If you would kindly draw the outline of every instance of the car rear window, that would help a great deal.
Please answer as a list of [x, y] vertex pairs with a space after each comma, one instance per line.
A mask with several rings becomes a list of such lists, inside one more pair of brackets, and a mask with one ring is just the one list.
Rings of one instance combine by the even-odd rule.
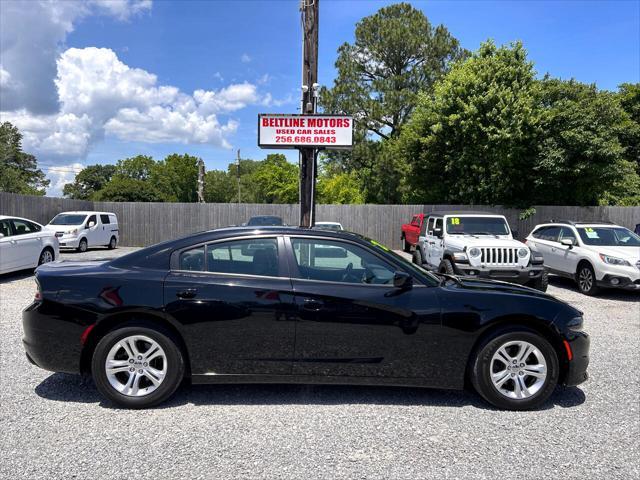
[[110, 224], [110, 220], [109, 215], [101, 214], [100, 217], [102, 223], [105, 224]]

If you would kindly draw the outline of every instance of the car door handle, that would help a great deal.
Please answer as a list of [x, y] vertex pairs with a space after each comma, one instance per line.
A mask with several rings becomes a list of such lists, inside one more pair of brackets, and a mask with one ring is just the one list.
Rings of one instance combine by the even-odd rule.
[[321, 310], [324, 305], [324, 302], [318, 300], [306, 298], [303, 301], [302, 309], [309, 311], [317, 311]]
[[179, 298], [185, 299], [189, 299], [194, 298], [197, 294], [197, 289], [193, 288], [188, 288], [177, 292], [176, 295]]

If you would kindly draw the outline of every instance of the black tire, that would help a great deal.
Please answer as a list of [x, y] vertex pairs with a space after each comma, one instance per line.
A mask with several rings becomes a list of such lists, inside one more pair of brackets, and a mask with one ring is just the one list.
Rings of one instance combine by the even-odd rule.
[[407, 243], [406, 238], [404, 235], [401, 237], [402, 245], [402, 250], [407, 253], [411, 252], [411, 248], [410, 244]]
[[[546, 401], [553, 392], [558, 382], [559, 374], [559, 364], [557, 355], [554, 349], [546, 339], [536, 332], [522, 327], [515, 327], [502, 331], [484, 341], [477, 350], [471, 364], [470, 379], [477, 392], [488, 402], [497, 408], [511, 410], [527, 410], [536, 408]], [[494, 355], [505, 344], [518, 341], [532, 344], [542, 355], [546, 363], [546, 377], [535, 393], [526, 398], [511, 398], [500, 392], [491, 379], [491, 362]], [[513, 373], [508, 375], [507, 379], [504, 384], [506, 389], [510, 388], [509, 381], [515, 390], [515, 381], [511, 377], [528, 382], [536, 381], [533, 377], [524, 377]], [[537, 361], [533, 354], [528, 357]], [[518, 348], [514, 346], [507, 348]]]
[[48, 263], [55, 260], [55, 255], [54, 250], [49, 247], [45, 247], [39, 256], [38, 265], [39, 266], [45, 263]]
[[77, 249], [78, 252], [83, 253], [87, 251], [88, 249], [88, 244], [86, 239], [84, 238], [82, 238], [79, 243], [79, 245]]
[[596, 280], [595, 273], [592, 266], [588, 263], [582, 263], [578, 268], [576, 276], [576, 280], [578, 287], [579, 291], [585, 295], [592, 296], [598, 293], [599, 289], [596, 284]]
[[423, 260], [421, 251], [418, 247], [413, 253], [412, 259], [413, 263], [418, 265], [421, 266], [423, 265]]
[[529, 285], [531, 287], [542, 292], [546, 292], [548, 287], [548, 274], [546, 270], [544, 270], [539, 278], [536, 279], [530, 282]]
[[108, 245], [108, 249], [111, 250], [115, 249], [117, 246], [117, 240], [115, 236], [112, 236]]
[[439, 273], [443, 273], [451, 275], [455, 275], [455, 271], [453, 265], [449, 259], [443, 259], [440, 264], [438, 270]]
[[[97, 388], [102, 395], [117, 405], [122, 407], [136, 409], [152, 407], [168, 399], [176, 390], [183, 379], [185, 370], [183, 357], [179, 348], [168, 332], [162, 332], [153, 325], [139, 324], [128, 326], [110, 332], [101, 339], [95, 349], [92, 359], [92, 374]], [[166, 361], [166, 374], [158, 387], [146, 395], [140, 396], [129, 396], [116, 390], [111, 384], [105, 370], [105, 363], [110, 351], [119, 341], [134, 335], [141, 335], [149, 338], [155, 342], [164, 350]]]

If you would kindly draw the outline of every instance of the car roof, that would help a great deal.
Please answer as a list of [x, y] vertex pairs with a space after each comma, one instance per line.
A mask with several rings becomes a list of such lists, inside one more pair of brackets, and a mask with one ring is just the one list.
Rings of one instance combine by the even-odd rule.
[[562, 226], [587, 227], [622, 227], [612, 222], [578, 222], [563, 220], [558, 221], [551, 221], [539, 224], [534, 227], [534, 230], [546, 226]]
[[490, 212], [482, 211], [470, 211], [452, 210], [450, 211], [440, 211], [432, 212], [425, 215], [432, 216], [447, 216], [456, 215], [461, 216], [466, 215], [489, 216], [497, 216], [504, 217], [504, 215], [499, 213]]
[[66, 214], [81, 214], [85, 215], [94, 214], [103, 214], [114, 215], [115, 217], [115, 213], [111, 212], [101, 211], [62, 211], [55, 215]]
[[33, 220], [27, 218], [16, 216], [14, 216], [0, 215], [0, 220], [9, 219], [14, 219], [27, 221], [33, 223], [40, 225], [39, 223]]

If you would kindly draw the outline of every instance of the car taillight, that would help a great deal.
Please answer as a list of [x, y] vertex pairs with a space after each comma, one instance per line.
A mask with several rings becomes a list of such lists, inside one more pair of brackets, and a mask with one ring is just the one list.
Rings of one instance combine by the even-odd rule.
[[34, 299], [35, 301], [39, 301], [42, 300], [42, 294], [40, 285], [38, 281], [36, 280], [35, 279], [36, 286], [36, 290], [34, 295]]

